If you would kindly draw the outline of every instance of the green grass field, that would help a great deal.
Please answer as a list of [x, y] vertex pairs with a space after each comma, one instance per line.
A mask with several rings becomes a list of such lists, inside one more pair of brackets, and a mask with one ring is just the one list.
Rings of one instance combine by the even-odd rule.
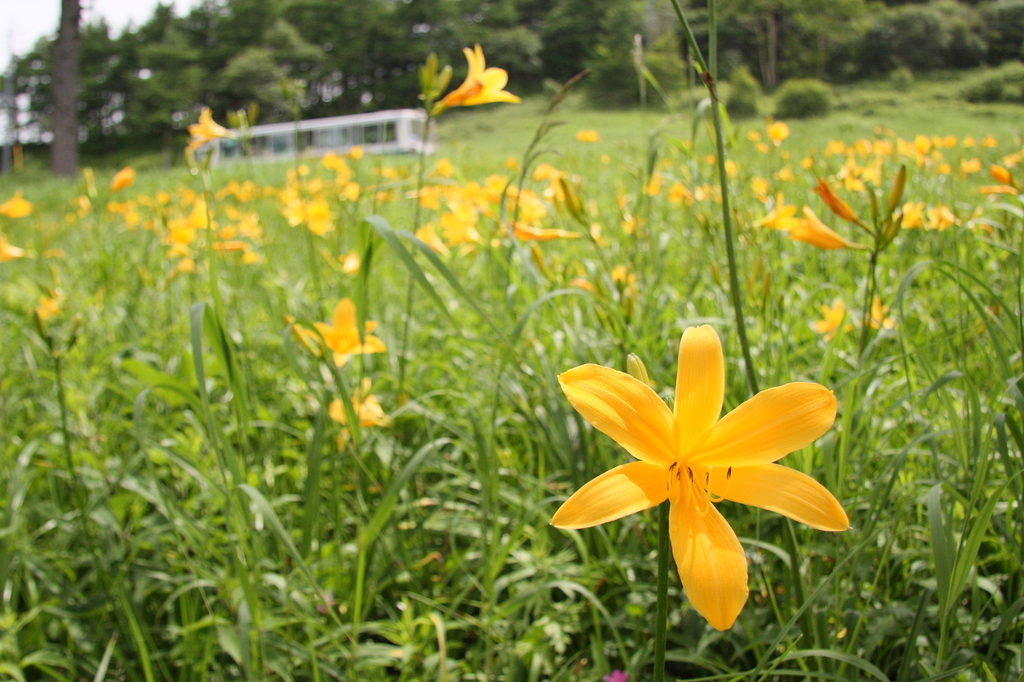
[[[338, 161], [215, 168], [206, 202], [203, 179], [182, 169], [141, 172], [129, 188], [109, 193], [112, 170], [97, 170], [95, 181], [59, 182], [29, 171], [0, 179], [0, 202], [21, 189], [33, 212], [0, 222], [0, 262], [0, 677], [20, 680], [419, 680], [595, 681], [618, 669], [633, 681], [651, 679], [659, 526], [654, 508], [581, 531], [549, 525], [561, 503], [590, 479], [634, 458], [572, 409], [557, 375], [589, 362], [626, 371], [628, 353], [642, 359], [654, 390], [672, 406], [680, 337], [687, 327], [711, 324], [725, 347], [725, 414], [751, 397], [734, 318], [712, 146], [704, 123], [661, 111], [593, 112], [572, 96], [522, 177], [517, 174], [546, 102], [539, 99], [445, 114], [417, 211], [416, 158], [365, 157]], [[728, 499], [715, 505], [736, 532], [746, 558], [750, 594], [734, 626], [720, 633], [692, 607], [670, 561], [667, 678], [684, 680], [1024, 680], [1024, 435], [1022, 278], [1021, 121], [1017, 107], [957, 102], [954, 84], [936, 79], [900, 92], [884, 83], [837, 91], [837, 110], [825, 120], [789, 121], [790, 136], [772, 145], [762, 119], [735, 121], [729, 157], [739, 280], [756, 381], [763, 390], [793, 381], [818, 382], [834, 392], [839, 412], [826, 434], [780, 461], [824, 484], [846, 510], [851, 529], [828, 533]], [[823, 178], [869, 227], [900, 215], [904, 226], [871, 266], [872, 248], [822, 250], [759, 221], [805, 205], [845, 239], [871, 247], [865, 230], [834, 215], [812, 189]], [[985, 194], [992, 164], [1009, 169], [1001, 193]], [[889, 191], [901, 165], [908, 169], [905, 189], [889, 214]], [[325, 325], [344, 297], [353, 301], [356, 319]], [[367, 330], [387, 350], [340, 357], [359, 349]], [[841, 299], [846, 314], [814, 327]], [[579, 142], [579, 130], [596, 130], [599, 142]], [[348, 342], [331, 336], [348, 322]]]

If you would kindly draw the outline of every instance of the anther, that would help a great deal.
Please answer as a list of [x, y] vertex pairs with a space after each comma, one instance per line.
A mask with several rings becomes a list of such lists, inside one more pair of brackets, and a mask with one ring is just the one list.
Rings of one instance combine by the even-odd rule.
[[729, 480], [731, 479], [732, 472], [732, 468], [731, 466], [727, 468], [727, 473], [726, 477], [728, 481]]

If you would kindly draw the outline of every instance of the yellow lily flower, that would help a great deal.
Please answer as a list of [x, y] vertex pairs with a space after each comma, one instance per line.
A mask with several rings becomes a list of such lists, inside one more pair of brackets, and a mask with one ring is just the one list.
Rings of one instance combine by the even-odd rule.
[[763, 391], [720, 419], [725, 389], [725, 362], [718, 334], [709, 326], [686, 329], [680, 345], [674, 414], [648, 385], [625, 373], [590, 363], [559, 375], [559, 383], [573, 407], [593, 426], [615, 440], [638, 461], [619, 466], [590, 481], [567, 500], [554, 515], [552, 526], [569, 529], [588, 528], [670, 501], [670, 539], [678, 572], [690, 603], [719, 631], [731, 627], [748, 597], [746, 557], [736, 535], [715, 505], [725, 499], [777, 512], [820, 530], [839, 531], [848, 529], [848, 519], [840, 504], [825, 488], [805, 474], [773, 463], [787, 454], [810, 444], [832, 427], [837, 403], [831, 391], [818, 384], [797, 382]]
[[836, 298], [831, 307], [827, 305], [822, 305], [821, 310], [823, 314], [823, 319], [814, 322], [814, 328], [817, 333], [823, 334], [826, 341], [832, 340], [846, 316], [845, 302], [841, 299]]
[[797, 209], [794, 205], [786, 205], [782, 193], [777, 195], [775, 206], [767, 215], [752, 224], [756, 227], [767, 227], [786, 232], [790, 231], [792, 228], [800, 224], [801, 219], [794, 217]]
[[346, 298], [340, 301], [335, 308], [331, 325], [320, 322], [314, 324], [332, 353], [336, 364], [339, 368], [344, 365], [352, 355], [377, 353], [386, 351], [386, 347], [380, 339], [371, 335], [377, 327], [377, 322], [367, 321], [365, 325], [365, 330], [362, 342], [360, 342], [354, 303], [350, 299]]
[[[384, 412], [377, 398], [370, 393], [371, 381], [369, 377], [365, 377], [362, 381], [360, 388], [356, 389], [352, 397], [352, 405], [361, 427], [386, 426], [390, 425], [390, 419]], [[347, 416], [341, 399], [334, 399], [329, 407], [329, 415], [334, 421], [347, 426]]]
[[15, 193], [13, 197], [0, 205], [0, 215], [10, 218], [17, 218], [24, 217], [30, 214], [32, 210], [32, 204], [22, 198], [22, 190], [18, 189]]
[[193, 124], [188, 127], [188, 131], [192, 137], [191, 141], [186, 150], [186, 155], [191, 159], [194, 153], [198, 148], [215, 139], [233, 137], [234, 135], [231, 131], [216, 123], [213, 119], [211, 110], [207, 107], [203, 107], [197, 124]]
[[478, 43], [474, 49], [463, 48], [469, 67], [469, 71], [465, 81], [455, 90], [449, 93], [433, 107], [431, 115], [435, 117], [449, 108], [460, 106], [469, 106], [497, 102], [519, 103], [520, 98], [502, 89], [508, 82], [507, 72], [503, 69], [493, 67], [485, 69], [485, 59], [481, 48]]
[[865, 248], [864, 246], [850, 241], [841, 236], [826, 225], [819, 219], [810, 207], [805, 206], [803, 209], [804, 219], [789, 229], [789, 235], [791, 239], [798, 240], [826, 250], [845, 248], [851, 248], [858, 249]]
[[[353, 410], [362, 428], [377, 427], [385, 427], [391, 424], [391, 420], [384, 412], [377, 398], [370, 393], [371, 387], [371, 381], [369, 377], [364, 377], [360, 386], [354, 392], [352, 398]], [[337, 445], [339, 452], [343, 451], [349, 436], [347, 414], [341, 399], [334, 399], [329, 406], [329, 417], [344, 426], [337, 439]]]

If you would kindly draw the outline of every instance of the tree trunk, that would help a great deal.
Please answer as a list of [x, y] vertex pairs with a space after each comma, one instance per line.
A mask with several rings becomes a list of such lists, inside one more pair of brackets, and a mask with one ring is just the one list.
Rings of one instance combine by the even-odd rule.
[[53, 139], [51, 149], [51, 169], [54, 174], [60, 176], [73, 176], [77, 174], [78, 160], [78, 121], [77, 116], [80, 85], [80, 65], [81, 49], [80, 28], [81, 0], [61, 0], [61, 15], [58, 36], [53, 48], [52, 69], [53, 117]]
[[777, 19], [774, 12], [770, 11], [766, 13], [767, 33], [767, 62], [765, 72], [766, 80], [765, 84], [768, 88], [773, 89], [778, 85], [777, 61], [778, 57], [778, 28]]

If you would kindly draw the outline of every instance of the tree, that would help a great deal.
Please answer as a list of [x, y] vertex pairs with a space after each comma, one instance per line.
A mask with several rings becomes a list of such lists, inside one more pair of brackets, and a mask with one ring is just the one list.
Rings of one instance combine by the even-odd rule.
[[81, 47], [80, 24], [81, 7], [80, 0], [61, 0], [61, 15], [58, 36], [53, 49], [52, 72], [53, 120], [52, 126], [53, 140], [51, 150], [51, 168], [53, 173], [59, 176], [73, 176], [77, 173], [78, 159], [78, 120], [77, 115], [80, 84], [80, 65]]

